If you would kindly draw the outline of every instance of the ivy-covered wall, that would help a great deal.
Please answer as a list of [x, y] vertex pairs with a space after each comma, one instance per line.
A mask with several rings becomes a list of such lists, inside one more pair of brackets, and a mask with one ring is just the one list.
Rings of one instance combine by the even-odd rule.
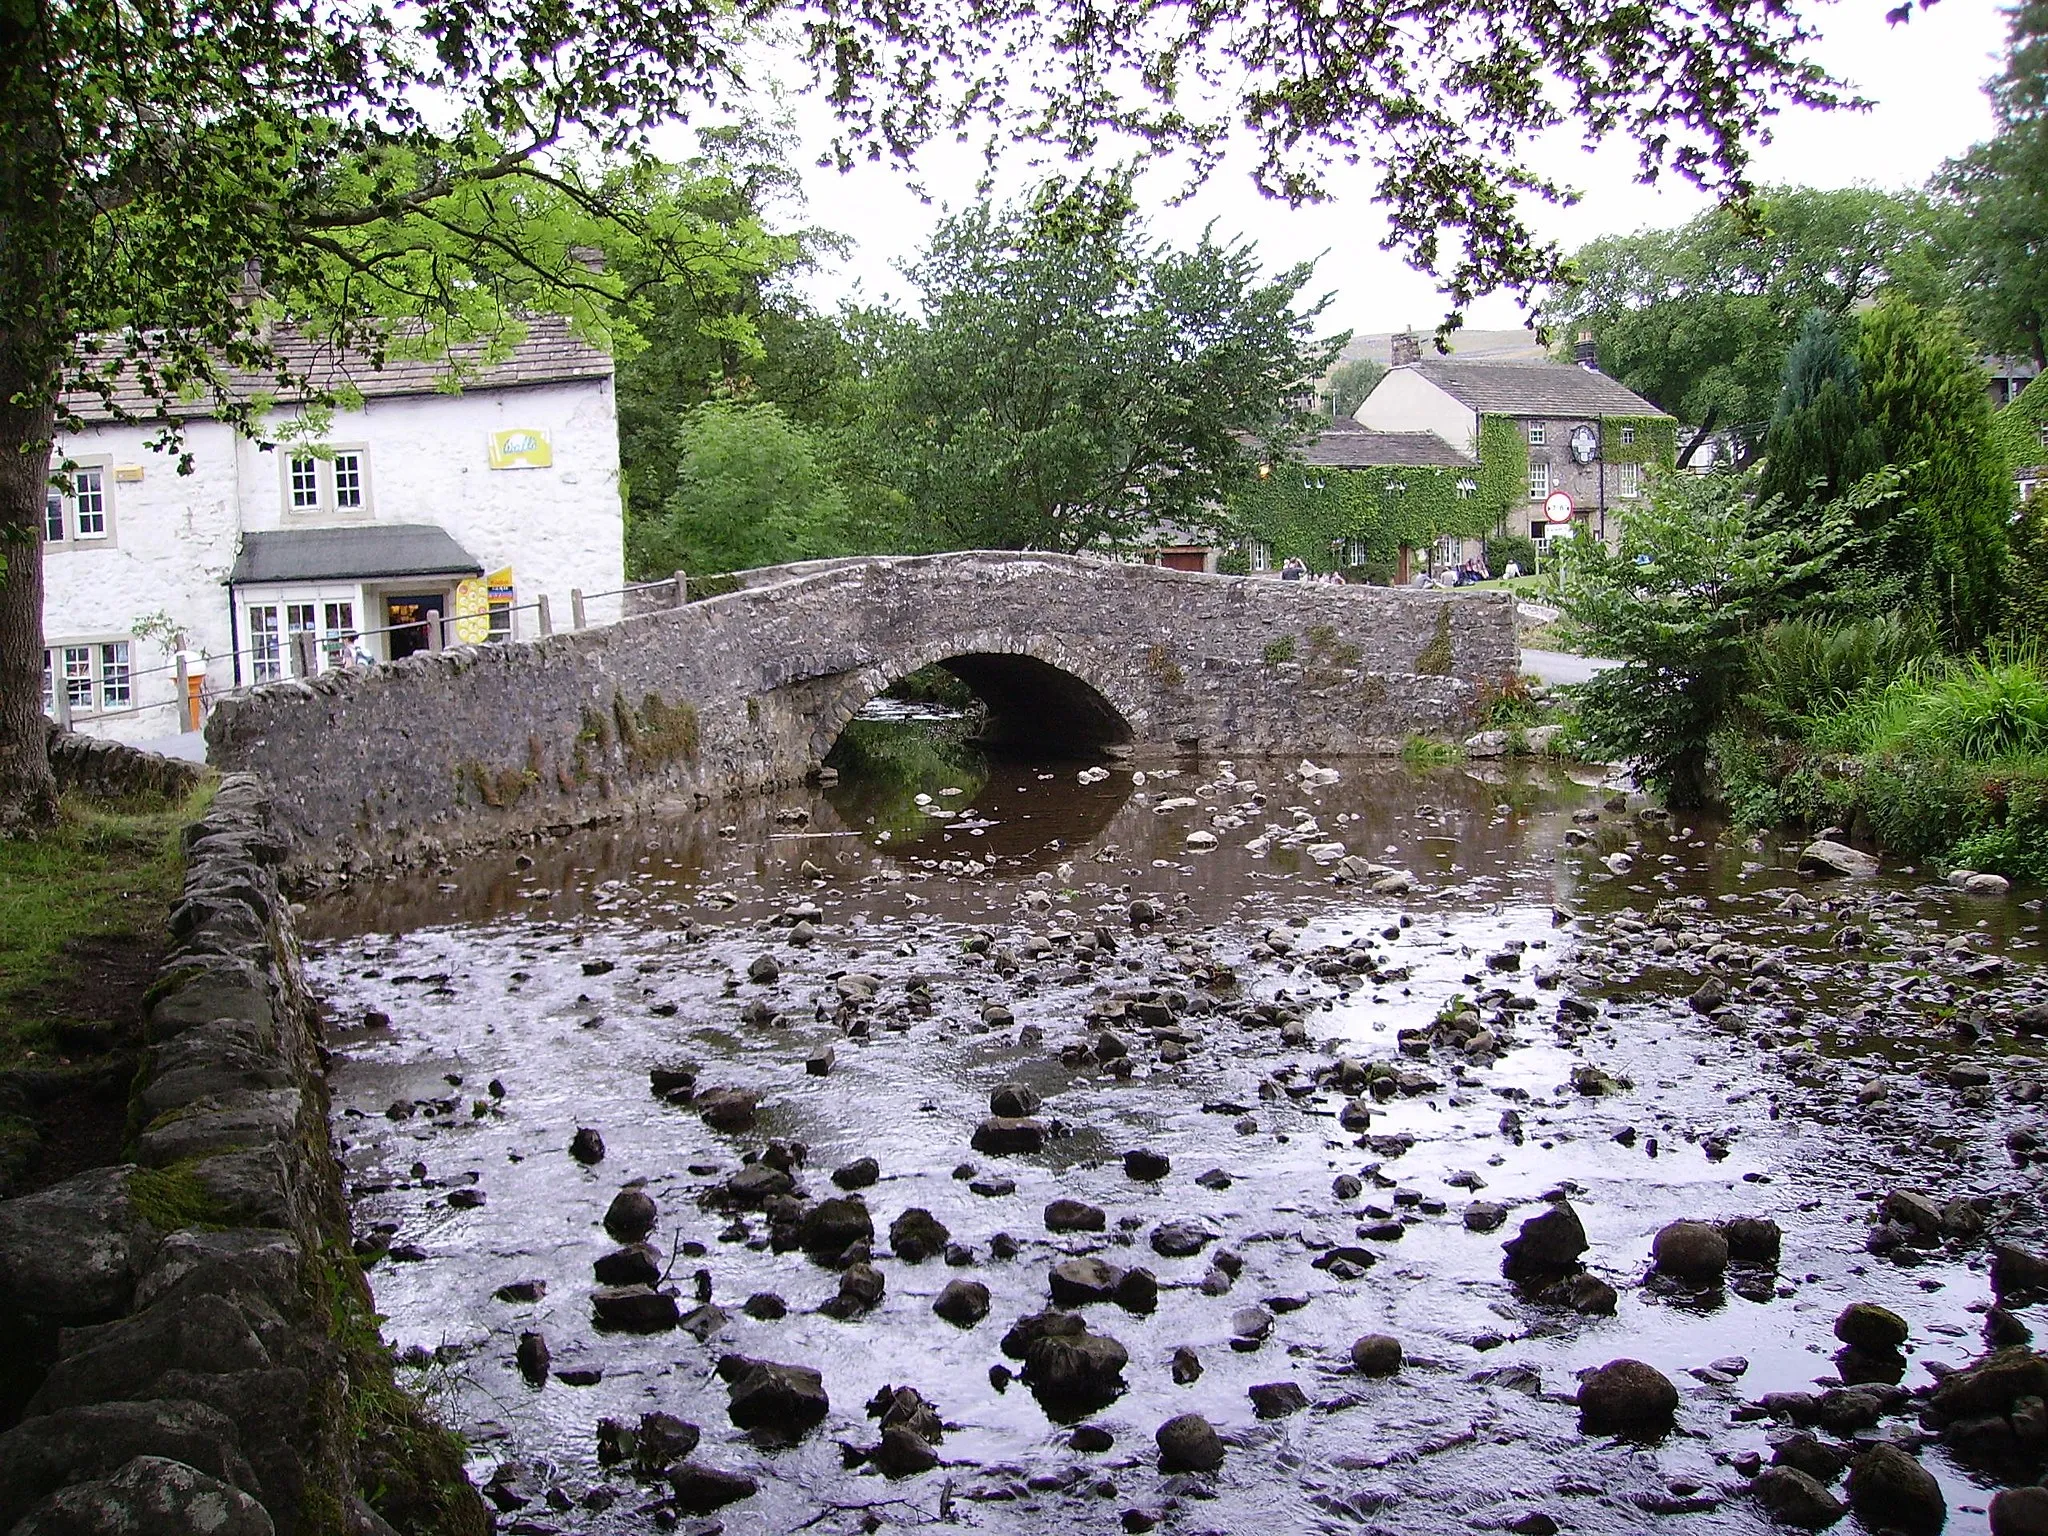
[[[1353, 469], [1280, 464], [1264, 479], [1232, 501], [1229, 528], [1236, 538], [1268, 544], [1275, 566], [1289, 557], [1299, 558], [1315, 571], [1358, 566], [1371, 571], [1391, 571], [1401, 547], [1425, 547], [1443, 535], [1484, 536], [1499, 521], [1500, 509], [1485, 502], [1482, 488], [1461, 492], [1460, 482], [1476, 480], [1472, 471], [1454, 467], [1378, 467]], [[1247, 558], [1241, 546], [1224, 558], [1223, 569], [1243, 572]], [[1354, 541], [1364, 546], [1364, 560], [1349, 559], [1343, 546]]]
[[1482, 416], [1478, 438], [1478, 499], [1492, 515], [1486, 532], [1499, 524], [1510, 508], [1526, 498], [1529, 469], [1528, 445], [1522, 426], [1512, 418], [1495, 415]]
[[[1609, 464], [1638, 463], [1669, 469], [1676, 465], [1676, 421], [1668, 417], [1645, 416], [1608, 416], [1600, 419], [1600, 457]], [[1624, 441], [1625, 433], [1632, 436], [1632, 441]]]
[[2048, 464], [2048, 442], [2044, 442], [2043, 430], [2048, 427], [2048, 388], [2038, 378], [1994, 416], [1994, 437], [2009, 469], [2013, 471]]

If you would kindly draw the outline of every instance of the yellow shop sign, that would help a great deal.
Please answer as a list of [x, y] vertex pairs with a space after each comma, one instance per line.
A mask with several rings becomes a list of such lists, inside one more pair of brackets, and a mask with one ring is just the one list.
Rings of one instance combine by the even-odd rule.
[[552, 463], [552, 451], [548, 435], [541, 430], [515, 428], [496, 432], [491, 435], [489, 445], [489, 463], [492, 470], [524, 469], [550, 467]]

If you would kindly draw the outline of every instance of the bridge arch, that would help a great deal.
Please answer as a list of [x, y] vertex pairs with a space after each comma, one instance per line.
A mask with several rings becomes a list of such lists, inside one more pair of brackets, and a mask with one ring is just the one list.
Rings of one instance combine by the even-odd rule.
[[1052, 636], [1022, 636], [987, 632], [932, 640], [849, 675], [820, 708], [810, 744], [814, 758], [822, 764], [848, 723], [875, 697], [905, 677], [932, 665], [945, 669], [975, 693], [989, 711], [982, 738], [996, 746], [1031, 749], [1055, 757], [1101, 757], [1121, 754], [1133, 744], [1144, 712], [1116, 668]]

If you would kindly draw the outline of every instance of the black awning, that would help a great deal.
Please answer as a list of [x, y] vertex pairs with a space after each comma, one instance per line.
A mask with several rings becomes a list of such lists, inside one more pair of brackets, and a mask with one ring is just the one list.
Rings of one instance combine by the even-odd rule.
[[438, 525], [367, 524], [359, 526], [248, 532], [242, 536], [240, 552], [228, 580], [234, 585], [326, 580], [361, 580], [436, 575], [478, 576], [484, 567]]

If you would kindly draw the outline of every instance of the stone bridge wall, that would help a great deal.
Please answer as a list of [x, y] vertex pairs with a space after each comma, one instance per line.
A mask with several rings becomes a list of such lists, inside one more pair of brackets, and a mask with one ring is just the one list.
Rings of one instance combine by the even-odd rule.
[[144, 1058], [131, 1107], [131, 1163], [87, 1172], [0, 1206], [0, 1531], [53, 1533], [205, 1531], [220, 1536], [481, 1536], [489, 1526], [481, 1501], [464, 1479], [458, 1442], [427, 1423], [393, 1386], [388, 1355], [377, 1341], [370, 1296], [350, 1252], [348, 1215], [330, 1140], [314, 1009], [305, 990], [290, 910], [276, 874], [288, 847], [271, 826], [261, 783], [230, 776], [202, 820], [187, 829], [185, 893], [170, 915], [171, 948], [147, 1003]]
[[[390, 666], [267, 685], [218, 708], [207, 730], [214, 765], [262, 774], [275, 786], [278, 821], [293, 839], [298, 874], [361, 869], [430, 839], [444, 846], [589, 821], [677, 793], [720, 798], [798, 780], [816, 769], [844, 725], [878, 690], [918, 667], [963, 655], [1033, 659], [1079, 682], [1070, 702], [1104, 701], [1128, 728], [1122, 741], [1133, 752], [1344, 754], [1387, 751], [1408, 734], [1463, 725], [1480, 680], [1508, 675], [1518, 663], [1512, 601], [1508, 596], [1285, 584], [1067, 557], [974, 553], [829, 562], [754, 574], [732, 594], [545, 640], [419, 655]], [[1060, 730], [1068, 709], [1047, 709], [1042, 667], [981, 665], [1010, 734]]]

